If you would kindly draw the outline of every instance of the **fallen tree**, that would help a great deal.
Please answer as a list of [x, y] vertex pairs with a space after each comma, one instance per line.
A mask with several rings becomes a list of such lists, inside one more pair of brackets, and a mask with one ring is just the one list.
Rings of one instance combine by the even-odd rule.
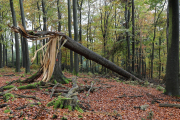
[[[88, 49], [64, 34], [59, 32], [43, 31], [37, 31], [39, 32], [25, 30], [23, 26], [19, 24], [19, 27], [11, 27], [11, 29], [15, 32], [20, 33], [23, 37], [28, 38], [33, 41], [39, 40], [48, 39], [48, 42], [46, 44], [36, 51], [34, 56], [31, 60], [32, 63], [35, 60], [37, 52], [41, 50], [42, 50], [42, 53], [43, 58], [41, 61], [41, 67], [37, 73], [25, 81], [29, 82], [33, 81], [42, 75], [43, 75], [42, 81], [48, 82], [51, 78], [54, 70], [56, 57], [57, 59], [58, 52], [61, 48], [63, 46], [89, 59], [94, 61], [111, 70], [128, 79], [130, 78], [135, 79], [142, 83], [142, 80], [139, 79], [132, 74], [124, 70], [110, 61], [106, 59], [94, 52]], [[73, 85], [73, 86], [64, 97], [60, 95], [48, 104], [48, 106], [54, 105], [54, 108], [70, 108], [68, 109], [73, 110], [75, 109], [82, 112], [82, 111], [79, 107], [78, 103], [78, 99], [77, 97], [79, 88], [75, 80], [72, 79]], [[59, 85], [55, 85], [52, 90], [51, 96], [51, 98], [55, 90], [53, 89]], [[92, 88], [92, 84], [89, 90], [88, 95]], [[46, 52], [42, 49], [46, 48]], [[41, 37], [44, 36], [46, 37]]]
[[[48, 43], [38, 50], [35, 52], [37, 52], [42, 49], [46, 46], [48, 46], [47, 48], [50, 48], [50, 46], [47, 45], [51, 44], [56, 45], [56, 43], [52, 41], [56, 40], [60, 40], [63, 46], [85, 57], [88, 59], [92, 60], [113, 71], [126, 78], [127, 79], [131, 78], [139, 81], [140, 82], [144, 82], [138, 78], [137, 77], [116, 65], [112, 62], [106, 59], [94, 52], [85, 47], [79, 43], [75, 41], [63, 33], [58, 32], [46, 31], [37, 31], [39, 32], [32, 31], [28, 31], [24, 29], [20, 24], [19, 27], [16, 27], [12, 26], [11, 29], [15, 32], [19, 33], [24, 37], [31, 39], [32, 41], [46, 39], [44, 38], [49, 38], [49, 43]], [[44, 66], [43, 72], [44, 78], [43, 78], [44, 80], [46, 76], [47, 78], [45, 81], [49, 80], [51, 76], [53, 71], [52, 71], [54, 67], [54, 62], [56, 61], [53, 61], [49, 62], [49, 58], [45, 59], [47, 60], [42, 60], [47, 63], [42, 63]], [[54, 52], [56, 52], [54, 48], [52, 51], [53, 55], [53, 57], [57, 55], [54, 54], [53, 51]], [[47, 74], [47, 69], [51, 69], [49, 73], [51, 74]], [[48, 52], [46, 52], [44, 55], [48, 56]], [[51, 64], [51, 67], [52, 68], [48, 68], [48, 65]], [[42, 38], [39, 38], [43, 36], [47, 36]], [[32, 61], [36, 58], [34, 57]], [[52, 49], [48, 49], [48, 50], [46, 51], [50, 50]], [[51, 56], [48, 57], [52, 57], [52, 55]], [[54, 58], [53, 60], [55, 60]], [[36, 56], [36, 53], [35, 54]]]

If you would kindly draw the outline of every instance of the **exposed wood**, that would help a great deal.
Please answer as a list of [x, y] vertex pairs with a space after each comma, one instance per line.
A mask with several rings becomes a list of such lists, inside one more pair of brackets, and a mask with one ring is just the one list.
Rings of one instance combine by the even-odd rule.
[[51, 89], [52, 93], [51, 93], [50, 97], [51, 99], [53, 95], [56, 87], [57, 87], [59, 83], [57, 84]]

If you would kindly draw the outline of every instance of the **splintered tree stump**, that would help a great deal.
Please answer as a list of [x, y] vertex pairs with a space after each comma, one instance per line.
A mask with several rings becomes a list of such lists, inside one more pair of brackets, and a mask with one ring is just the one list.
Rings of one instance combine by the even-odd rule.
[[76, 82], [76, 77], [72, 78], [73, 87], [72, 85], [72, 87], [65, 96], [66, 97], [60, 96], [59, 96], [47, 104], [47, 106], [54, 106], [55, 109], [59, 108], [64, 109], [62, 108], [69, 109], [70, 111], [73, 110], [78, 110], [79, 112], [83, 112], [83, 110], [79, 107], [78, 102], [78, 97], [77, 99], [78, 91], [77, 93], [78, 89], [78, 86]]
[[70, 111], [74, 110], [78, 110], [79, 112], [83, 112], [83, 111], [78, 105], [76, 100], [72, 98], [68, 98], [61, 96], [59, 96], [47, 104], [48, 108], [50, 106], [54, 106], [55, 109], [62, 108], [60, 109], [66, 108], [64, 109], [69, 109]]

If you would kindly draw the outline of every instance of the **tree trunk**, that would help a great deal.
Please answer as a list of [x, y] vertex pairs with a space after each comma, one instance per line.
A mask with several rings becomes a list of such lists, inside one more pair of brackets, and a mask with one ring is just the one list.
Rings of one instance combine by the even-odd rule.
[[[18, 34], [16, 32], [15, 35], [15, 41], [16, 55], [16, 72], [20, 72], [20, 59], [19, 46]], [[13, 24], [16, 28], [17, 27], [16, 18], [16, 17], [13, 5], [13, 0], [10, 0], [11, 14], [12, 12]]]
[[[25, 60], [24, 59], [25, 63], [25, 69], [26, 67], [25, 72], [28, 73], [30, 72], [30, 67], [29, 54], [28, 46], [27, 39], [23, 37], [23, 41], [22, 44], [23, 42], [22, 46], [24, 46], [25, 54], [23, 55]], [[26, 30], [25, 20], [24, 11], [23, 4], [22, 0], [19, 0], [20, 6], [21, 15], [22, 23], [23, 26]]]
[[[2, 68], [3, 67], [2, 62], [2, 43], [0, 41], [0, 68]], [[1, 25], [0, 27], [0, 31], [2, 31]], [[0, 17], [2, 17], [1, 12], [0, 13]], [[0, 5], [0, 9], [1, 11], [1, 7]], [[1, 34], [1, 38], [2, 40], [2, 36]], [[1, 23], [2, 23], [2, 22], [1, 21]]]
[[[56, 61], [53, 74], [53, 80], [54, 78], [57, 82], [62, 83], [66, 83], [65, 80], [66, 79], [68, 79], [63, 75], [61, 65], [61, 51], [60, 49], [57, 55]], [[61, 22], [60, 24], [61, 14], [59, 8], [59, 0], [57, 2], [58, 17], [59, 22], [58, 25], [58, 30], [60, 33], [61, 29]]]
[[67, 40], [67, 42], [63, 45], [66, 47], [81, 55], [82, 55], [87, 58], [87, 59], [92, 60], [111, 70], [128, 79], [131, 78], [138, 80], [141, 82], [142, 82], [142, 81], [130, 73], [124, 70], [116, 65], [110, 61], [106, 59], [94, 52], [88, 49], [77, 42], [66, 36]]
[[[14, 53], [13, 48], [13, 44], [11, 45], [12, 58], [12, 67], [14, 67], [14, 60], [13, 51]], [[14, 43], [13, 39], [13, 35], [11, 31], [11, 35], [12, 43], [13, 43]]]
[[134, 12], [134, 0], [132, 0], [132, 72], [135, 72], [135, 67], [134, 69], [135, 65], [134, 67], [135, 59], [135, 27], [134, 23], [135, 25]]
[[[46, 31], [47, 29], [47, 22], [46, 24], [47, 20], [47, 18], [46, 14], [47, 16], [45, 8], [46, 3], [45, 0], [42, 0], [42, 5], [43, 19], [43, 31]], [[43, 45], [45, 45], [45, 38], [43, 41]]]
[[[127, 61], [126, 59], [127, 65], [127, 71], [131, 72], [130, 71], [130, 46], [129, 35], [128, 31], [126, 31], [126, 35], [127, 47]], [[128, 9], [129, 5], [128, 7], [129, 1], [128, 0], [126, 1], [125, 10], [125, 15], [126, 25], [126, 29], [129, 29], [129, 15], [130, 17], [129, 7]]]
[[[79, 33], [79, 40], [82, 45], [82, 22], [81, 24], [82, 12], [81, 14], [83, 0], [81, 0], [80, 6], [78, 3], [79, 15], [80, 13], [79, 18], [80, 16], [79, 21], [80, 23], [79, 28], [80, 26]], [[82, 73], [83, 63], [82, 56], [80, 56], [80, 70]]]
[[[77, 0], [73, 0], [73, 17], [74, 23], [73, 21], [74, 25], [74, 40], [78, 42], [78, 29], [77, 14]], [[79, 65], [78, 62], [79, 64], [78, 59], [78, 55], [75, 51], [74, 56], [74, 74], [77, 75], [79, 71]]]
[[154, 23], [155, 24], [154, 27], [154, 35], [152, 43], [152, 47], [151, 60], [151, 78], [153, 78], [153, 68], [154, 54], [154, 43], [156, 36], [156, 23], [157, 25], [156, 20], [156, 10], [157, 12], [156, 7], [155, 5], [155, 10]]
[[[68, 0], [68, 25], [69, 37], [72, 38], [71, 29], [71, 2], [72, 1]], [[71, 49], [70, 51], [70, 71], [72, 74], [73, 70], [73, 53]]]
[[169, 1], [168, 7], [169, 5], [169, 28], [168, 49], [167, 59], [166, 70], [166, 75], [165, 79], [166, 83], [166, 92], [164, 92], [168, 95], [179, 96], [179, 82], [178, 78], [179, 70], [179, 0], [169, 0], [168, 3]]
[[[0, 68], [4, 67], [3, 66], [2, 61], [2, 43], [0, 43]], [[0, 36], [2, 37], [2, 35]], [[3, 38], [1, 38], [1, 39], [2, 39]]]

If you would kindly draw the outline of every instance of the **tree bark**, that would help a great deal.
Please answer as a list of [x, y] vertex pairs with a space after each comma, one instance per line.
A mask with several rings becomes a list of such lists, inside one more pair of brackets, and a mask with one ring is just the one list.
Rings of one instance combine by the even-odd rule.
[[[25, 69], [26, 67], [25, 71], [26, 73], [30, 72], [30, 66], [29, 55], [28, 46], [27, 39], [23, 37], [23, 43], [22, 41], [23, 45], [21, 46], [24, 46], [25, 54], [23, 55], [25, 60]], [[26, 29], [25, 19], [24, 12], [23, 4], [22, 0], [19, 0], [20, 6], [21, 15], [22, 23], [23, 27]]]
[[135, 63], [135, 25], [134, 12], [134, 0], [132, 0], [132, 72], [135, 72], [135, 67], [134, 69], [135, 65], [134, 67]]
[[64, 45], [65, 47], [70, 49], [79, 54], [84, 56], [85, 57], [90, 60], [92, 60], [111, 70], [128, 79], [131, 78], [138, 80], [141, 82], [142, 82], [141, 80], [130, 73], [124, 70], [118, 66], [116, 65], [112, 62], [106, 59], [94, 52], [88, 49], [82, 45], [68, 37], [67, 35], [66, 37], [67, 41]]
[[[68, 25], [69, 37], [72, 38], [71, 29], [71, 2], [72, 1], [68, 0]], [[70, 49], [70, 71], [72, 74], [73, 70], [73, 53]]]
[[[53, 75], [53, 80], [54, 78], [57, 82], [61, 83], [65, 83], [65, 81], [63, 80], [68, 79], [63, 75], [61, 65], [61, 50], [59, 50], [57, 56], [55, 65]], [[60, 13], [61, 15], [59, 8], [59, 0], [57, 2], [58, 17], [59, 22], [58, 23], [58, 30], [60, 33], [61, 29], [61, 24], [60, 21], [61, 17]]]
[[[0, 68], [2, 68], [3, 67], [2, 62], [2, 43], [0, 41]], [[2, 15], [0, 11], [0, 17], [1, 19]], [[0, 27], [0, 32], [2, 29], [0, 25]], [[1, 11], [1, 6], [0, 5], [0, 9]], [[0, 20], [1, 22], [3, 21], [1, 20]], [[2, 37], [2, 35], [0, 36]], [[1, 39], [2, 39], [3, 38], [1, 38]]]
[[[73, 17], [74, 23], [73, 21], [74, 25], [74, 40], [78, 42], [78, 29], [77, 14], [77, 0], [73, 0]], [[79, 71], [79, 65], [78, 62], [79, 64], [78, 59], [78, 55], [75, 51], [74, 56], [74, 74], [77, 75]]]
[[[20, 72], [20, 59], [19, 46], [18, 34], [16, 32], [15, 35], [15, 41], [16, 55], [16, 72]], [[16, 28], [17, 27], [16, 18], [16, 17], [13, 5], [13, 0], [10, 0], [11, 13], [12, 13], [13, 24]]]
[[165, 79], [166, 83], [166, 92], [164, 92], [168, 95], [178, 96], [180, 92], [179, 91], [179, 82], [178, 78], [179, 70], [179, 0], [169, 0], [168, 3], [169, 1], [168, 7], [169, 5], [169, 30], [168, 47], [167, 61], [166, 68], [166, 75]]
[[[47, 20], [47, 18], [46, 14], [47, 16], [45, 8], [46, 3], [45, 0], [42, 0], [42, 5], [43, 19], [43, 31], [46, 31], [47, 29], [47, 22], [46, 24]], [[43, 45], [45, 45], [45, 38], [43, 41]]]

